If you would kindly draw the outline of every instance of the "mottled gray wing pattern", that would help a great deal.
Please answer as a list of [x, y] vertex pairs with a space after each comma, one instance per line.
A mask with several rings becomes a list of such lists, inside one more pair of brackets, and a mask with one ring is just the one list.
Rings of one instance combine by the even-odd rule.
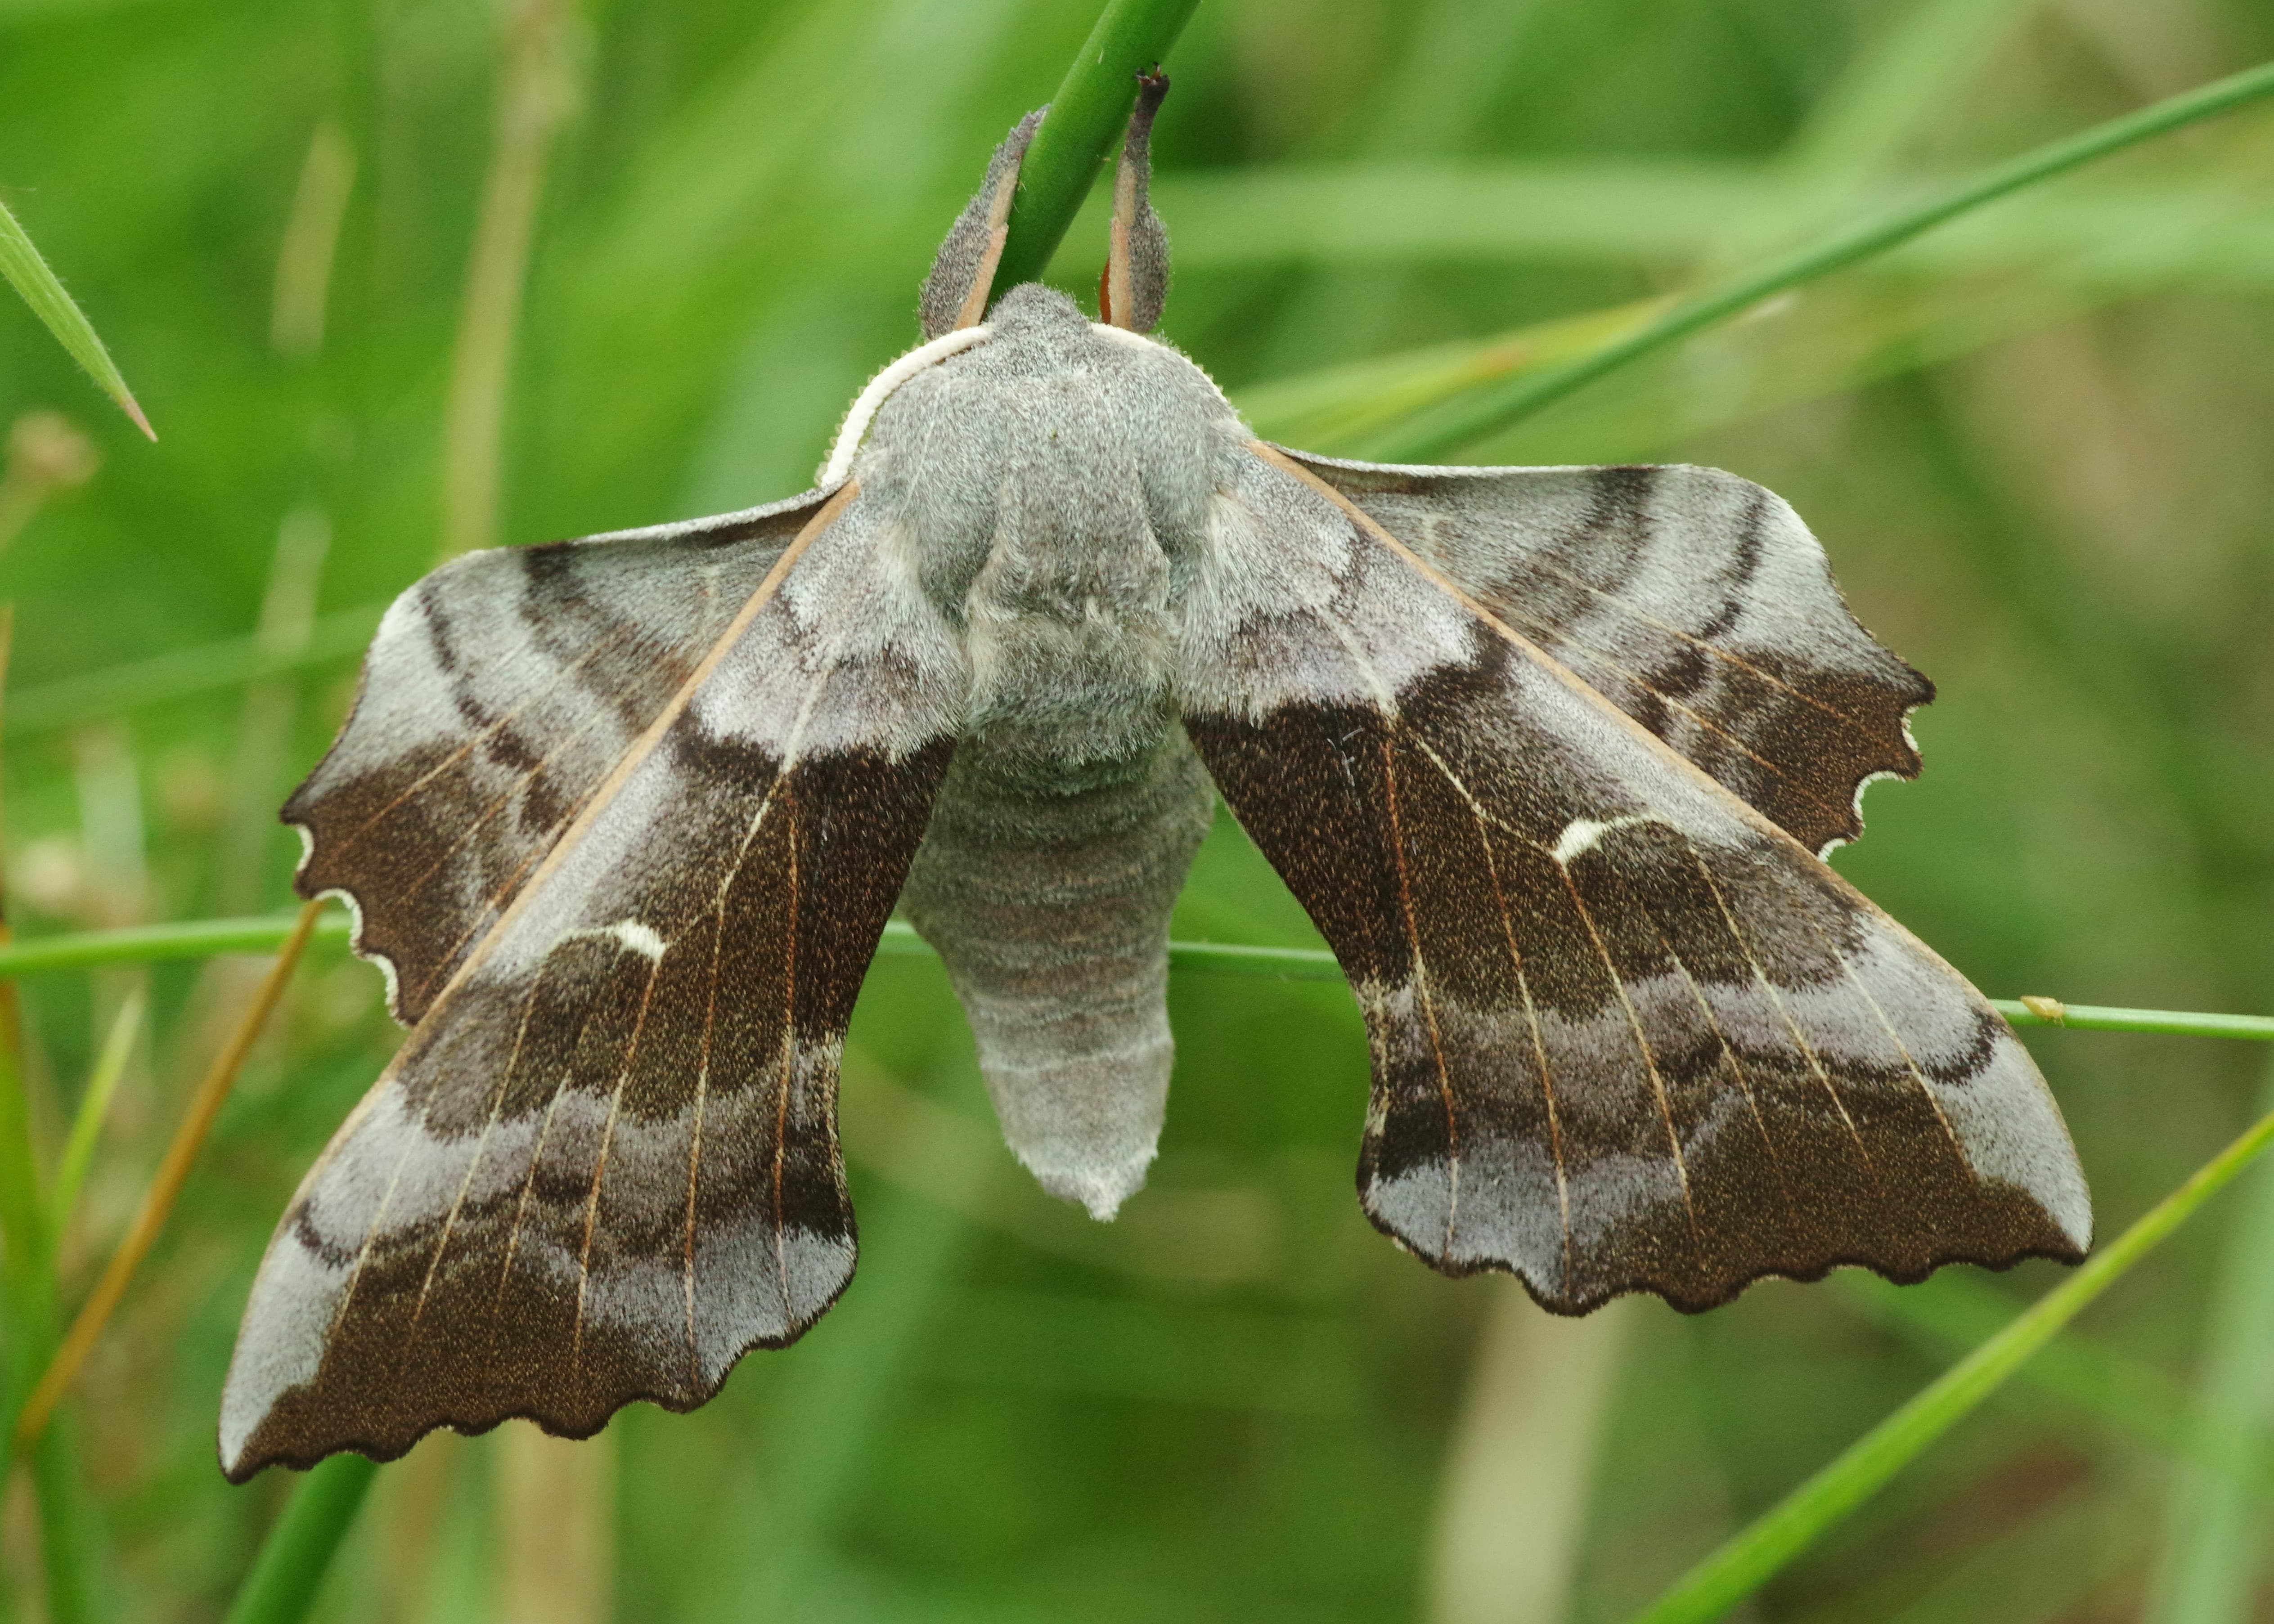
[[858, 987], [922, 831], [959, 726], [968, 677], [958, 644], [914, 583], [890, 522], [847, 488], [816, 516], [741, 605], [440, 992], [392, 1064], [312, 1170], [282, 1220], [258, 1276], [223, 1398], [221, 1457], [231, 1478], [349, 1447], [390, 1459], [438, 1425], [478, 1431], [515, 1415], [582, 1437], [635, 1398], [686, 1410], [710, 1397], [742, 1351], [792, 1340], [833, 1301], [853, 1269], [855, 1236], [835, 1132], [835, 1085], [843, 1034]]
[[1919, 764], [1904, 718], [1934, 694], [1931, 682], [1874, 641], [1845, 608], [1818, 544], [1789, 507], [1772, 492], [1721, 470], [1689, 466], [1442, 469], [1357, 463], [1288, 453], [1517, 632], [1816, 853], [1860, 834], [1859, 789], [1873, 776], [1913, 777]]
[[1718, 1304], [1764, 1274], [1810, 1278], [1844, 1262], [1914, 1280], [1944, 1261], [2079, 1257], [2090, 1237], [2089, 1198], [2057, 1107], [2007, 1025], [1959, 975], [1798, 845], [1465, 596], [1292, 461], [1261, 447], [1227, 480], [1185, 654], [1186, 728], [1230, 805], [1318, 923], [1347, 973], [1370, 1029], [1374, 1079], [1359, 1184], [1373, 1222], [1442, 1270], [1512, 1269], [1547, 1307], [1578, 1313], [1622, 1291], [1650, 1290], [1690, 1311]]
[[357, 910], [356, 951], [383, 964], [396, 1018], [416, 1022], [605, 776], [660, 711], [825, 498], [814, 492], [786, 503], [710, 519], [566, 542], [466, 554], [423, 578], [389, 608], [365, 659], [358, 703], [332, 751], [287, 802], [282, 817], [302, 830], [307, 850], [296, 883], [303, 896], [338, 892]]

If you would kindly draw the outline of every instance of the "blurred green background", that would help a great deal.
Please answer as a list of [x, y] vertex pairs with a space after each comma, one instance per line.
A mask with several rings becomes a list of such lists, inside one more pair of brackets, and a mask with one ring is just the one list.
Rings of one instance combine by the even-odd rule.
[[[913, 341], [918, 281], [1000, 132], [1053, 88], [1095, 14], [1073, 0], [524, 0], [508, 11], [468, 0], [0, 0], [0, 191], [100, 328], [162, 438], [143, 444], [18, 304], [0, 299], [0, 595], [16, 606], [5, 753], [10, 915], [24, 935], [282, 907], [294, 852], [273, 810], [343, 715], [369, 615], [454, 544], [531, 541], [721, 510], [802, 489], [862, 380]], [[1953, 1271], [1920, 1288], [1769, 1282], [1703, 1319], [1633, 1301], [1579, 1323], [1547, 1320], [1502, 1280], [1435, 1278], [1364, 1223], [1350, 1189], [1367, 1077], [1362, 1030], [1340, 988], [1186, 974], [1171, 989], [1180, 1064], [1152, 1185], [1109, 1229], [1042, 1196], [1001, 1148], [937, 966], [889, 957], [870, 976], [847, 1061], [846, 1136], [865, 1246], [850, 1295], [795, 1349], [751, 1356], [704, 1410], [627, 1412], [596, 1444], [435, 1438], [383, 1475], [319, 1609], [330, 1620], [1606, 1620], [1623, 1618], [2056, 1277]], [[1625, 373], [1472, 450], [1476, 460], [1710, 462], [1773, 485], [1813, 523], [1861, 620], [1942, 687], [1916, 725], [1926, 774], [1871, 793], [1870, 833], [1838, 866], [1992, 994], [2210, 1010], [2274, 1010], [2274, 115], [2247, 110], [2004, 203]], [[1434, 378], [1556, 352], [1597, 313], [1706, 280], [2021, 148], [2274, 55], [2274, 11], [2249, 0], [1206, 0], [1176, 50], [1156, 149], [1178, 274], [1164, 326], [1276, 439], [1351, 452]], [[2125, 1282], [2018, 1382], [1753, 1602], [1744, 1617], [1804, 1620], [2273, 1620], [2274, 1210], [2263, 1169]], [[75, 1402], [102, 1617], [218, 1619], [289, 1484], [229, 1489], [213, 1462], [215, 1400], [252, 1267], [294, 1182], [392, 1048], [376, 969], [315, 949]], [[151, 1009], [60, 1256], [68, 1307], [115, 1242], [258, 961], [34, 976], [23, 984], [34, 1137], [52, 1155], [117, 1011], [146, 985]], [[2111, 1235], [2234, 1133], [2264, 1090], [2255, 1045], [2056, 1031], [2029, 1036], [2070, 1119]], [[1201, 856], [1179, 936], [1310, 944], [1302, 915], [1227, 819]], [[37, 1526], [20, 1470], [0, 1515], [0, 1575], [14, 1617], [43, 1617]], [[1103, 228], [1093, 206], [1055, 266], [1069, 290], [1094, 288]], [[236, 683], [249, 649], [297, 667]]]

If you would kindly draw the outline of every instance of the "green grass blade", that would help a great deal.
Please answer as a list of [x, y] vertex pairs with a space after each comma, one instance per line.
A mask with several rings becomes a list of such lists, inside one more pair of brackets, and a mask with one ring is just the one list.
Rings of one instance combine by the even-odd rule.
[[2019, 1366], [2274, 1142], [2274, 1113], [2267, 1115], [2028, 1310], [1693, 1568], [1634, 1620], [1633, 1624], [1705, 1624], [1725, 1615], [1861, 1505], [1911, 1461], [1998, 1388]]
[[[2263, 1486], [2274, 1462], [2274, 1365], [2267, 1353], [2274, 1340], [2274, 1166], [2261, 1166], [2245, 1184], [2212, 1294], [2198, 1395], [2188, 1420], [2193, 1462], [2176, 1476], [2169, 1496], [2161, 1558], [2155, 1567], [2142, 1617], [2150, 1624], [2248, 1624], [2267, 1559], [2268, 1513]], [[2270, 1071], [2261, 1103], [2274, 1110], [2274, 1071]]]
[[1159, 64], [1196, 8], [1197, 0], [1110, 0], [1051, 101], [1022, 163], [994, 286], [1004, 289], [1040, 278], [1119, 137], [1136, 95], [1135, 76]]
[[56, 1333], [56, 1292], [39, 1169], [32, 1140], [29, 1109], [17, 1049], [15, 988], [0, 985], [0, 1291], [7, 1305], [6, 1387], [4, 1414], [10, 1425], [0, 1425], [0, 1482], [7, 1481], [14, 1456], [14, 1415], [52, 1352]]
[[1291, 980], [1343, 981], [1344, 974], [1331, 951], [1324, 949], [1291, 949], [1214, 943], [1173, 942], [1170, 944], [1170, 962], [1174, 968]]
[[2032, 0], [1919, 0], [1889, 21], [1846, 68], [1811, 109], [1801, 132], [1779, 158], [1789, 170], [1813, 182], [1841, 182], [1886, 166], [1924, 128], [1947, 116], [1953, 93], [1982, 67], [2033, 10]]
[[[1657, 272], [1709, 255], [1733, 232], [1792, 242], [1795, 184], [1772, 162], [1561, 157], [1490, 161], [1298, 163], [1165, 176], [1152, 189], [1155, 207], [1175, 225], [1178, 271], [1209, 273], [1304, 266], [1382, 274], [1423, 266], [1638, 266]], [[2073, 177], [2058, 189], [2016, 196], [1901, 244], [1855, 268], [1905, 282], [2027, 271], [2062, 285], [2125, 292], [2207, 283], [2261, 293], [2274, 284], [2274, 229], [2251, 191], [2247, 143], [2233, 142], [2233, 162], [2196, 177]], [[1841, 188], [1841, 217], [1891, 212], [1924, 194], [1962, 184], [1962, 177], [1924, 170], [1874, 178]], [[1507, 342], [1502, 334], [1430, 347], [1449, 352]], [[1259, 387], [1273, 391], [1306, 376], [1294, 371]], [[1371, 355], [1366, 365], [1391, 365], [1401, 355]], [[1609, 312], [1594, 311], [1564, 321], [1603, 320]]]
[[386, 609], [381, 604], [334, 613], [313, 622], [303, 645], [284, 654], [267, 646], [257, 634], [176, 651], [41, 685], [9, 696], [8, 736], [12, 740], [105, 718], [132, 707], [236, 686], [335, 660], [361, 650], [369, 641]]
[[1655, 321], [1579, 360], [1547, 372], [1518, 377], [1425, 414], [1396, 436], [1381, 455], [1389, 460], [1433, 459], [1512, 424], [1628, 365], [1746, 312], [1779, 294], [1866, 260], [1963, 214], [2100, 158], [2274, 94], [2274, 64], [2267, 64], [2174, 96], [2087, 131], [2046, 144], [1926, 200], [1850, 228], [1675, 304]]
[[[291, 933], [295, 916], [281, 915], [188, 921], [14, 941], [0, 948], [0, 977], [12, 977], [34, 972], [164, 960], [204, 959], [224, 953], [274, 951]], [[332, 912], [320, 920], [312, 936], [316, 940], [345, 941], [351, 926], [346, 915]]]
[[226, 1624], [293, 1624], [307, 1616], [336, 1552], [352, 1527], [379, 1467], [365, 1456], [350, 1454], [330, 1456], [308, 1471], [261, 1546], [253, 1566], [226, 1615]]
[[[2090, 1029], [2274, 1041], [2274, 1018], [2233, 1014], [2190, 1012], [2064, 1004], [2056, 1005], [2059, 1014], [2050, 1014], [2016, 999], [1990, 1001], [2016, 1027], [2056, 1026]], [[2050, 1001], [2036, 1000], [2041, 1007]]]
[[[14, 1420], [24, 1396], [36, 1381], [56, 1346], [59, 1320], [56, 1287], [19, 1052], [14, 988], [0, 988], [0, 1281], [7, 1304], [7, 1373], [4, 1410], [0, 1410], [0, 1483], [8, 1479], [17, 1442]], [[95, 1590], [92, 1538], [74, 1430], [67, 1417], [30, 1452], [31, 1477], [38, 1508], [49, 1617], [54, 1624], [79, 1624], [92, 1615]]]
[[[2175, 1457], [2242, 1482], [2256, 1494], [2274, 1498], [2274, 1465], [2232, 1462], [2208, 1447], [2192, 1425], [2187, 1390], [2150, 1364], [2072, 1329], [2047, 1346], [2023, 1368], [2020, 1380], [2063, 1405]], [[1827, 1283], [1851, 1306], [1940, 1360], [1960, 1357], [2007, 1327], [2017, 1310], [2011, 1297], [1973, 1271], [1944, 1270], [1924, 1286], [1900, 1286], [1863, 1270], [1842, 1270]]]
[[51, 1244], [58, 1244], [72, 1215], [117, 1086], [133, 1051], [147, 1005], [147, 988], [137, 984], [122, 1004], [91, 1072], [58, 1162], [49, 1199], [48, 1234]]
[[31, 1475], [40, 1511], [41, 1539], [49, 1624], [84, 1624], [102, 1615], [94, 1543], [96, 1533], [77, 1428], [72, 1417], [60, 1415], [31, 1448]]
[[149, 439], [155, 440], [154, 432], [94, 330], [4, 202], [0, 204], [0, 271], [62, 345]]

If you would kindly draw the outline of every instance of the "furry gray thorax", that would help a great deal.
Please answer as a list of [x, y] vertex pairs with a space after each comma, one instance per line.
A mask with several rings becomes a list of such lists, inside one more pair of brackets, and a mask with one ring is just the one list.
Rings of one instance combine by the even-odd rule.
[[1164, 1003], [1169, 913], [1213, 811], [1214, 792], [1177, 718], [1176, 628], [1182, 602], [1206, 560], [1208, 513], [1226, 460], [1246, 437], [1235, 413], [1201, 372], [1170, 349], [1101, 335], [1064, 295], [1032, 283], [1013, 289], [993, 311], [990, 340], [917, 376], [881, 409], [855, 477], [910, 523], [912, 562], [927, 597], [962, 635], [972, 677], [966, 726], [902, 898], [906, 914], [945, 961], [976, 1035], [982, 1065], [1012, 1147], [1047, 1187], [1106, 1215], [1141, 1183], [1161, 1124], [1172, 1052]]

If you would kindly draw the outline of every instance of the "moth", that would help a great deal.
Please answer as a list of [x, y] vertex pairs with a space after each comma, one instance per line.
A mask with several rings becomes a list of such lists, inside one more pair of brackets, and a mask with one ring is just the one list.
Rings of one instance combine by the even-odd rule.
[[344, 896], [409, 1037], [300, 1185], [258, 1273], [221, 1404], [220, 1459], [231, 1479], [348, 1448], [389, 1459], [439, 1425], [478, 1432], [512, 1416], [584, 1437], [635, 1399], [683, 1411], [706, 1401], [743, 1352], [796, 1339], [847, 1286], [855, 1239], [834, 1117], [839, 1056], [857, 989], [896, 905], [946, 964], [1010, 1147], [1046, 1188], [1105, 1218], [1141, 1184], [1162, 1124], [1172, 1058], [1164, 999], [1168, 914], [1220, 795], [1334, 949], [1366, 1020], [1373, 1077], [1357, 1185], [1373, 1223], [1439, 1271], [1512, 1271], [1545, 1308], [1575, 1315], [1630, 1291], [1702, 1311], [1766, 1274], [1809, 1279], [1848, 1263], [1912, 1282], [1945, 1262], [2081, 1258], [2090, 1239], [2090, 1197], [2056, 1103], [2008, 1026], [1957, 973], [1825, 866], [1820, 853], [1858, 833], [1861, 786], [1918, 767], [1905, 718], [1932, 688], [1853, 620], [1807, 528], [1767, 490], [1701, 467], [1401, 468], [1318, 457], [1259, 441], [1198, 365], [1151, 335], [1167, 289], [1167, 239], [1148, 199], [1148, 133], [1164, 81], [1147, 80], [1120, 155], [1100, 322], [1040, 283], [988, 298], [1033, 115], [1000, 146], [924, 284], [922, 342], [860, 394], [812, 492], [749, 512], [456, 559], [407, 590], [377, 631], [350, 720], [282, 815], [305, 835], [300, 893]]

